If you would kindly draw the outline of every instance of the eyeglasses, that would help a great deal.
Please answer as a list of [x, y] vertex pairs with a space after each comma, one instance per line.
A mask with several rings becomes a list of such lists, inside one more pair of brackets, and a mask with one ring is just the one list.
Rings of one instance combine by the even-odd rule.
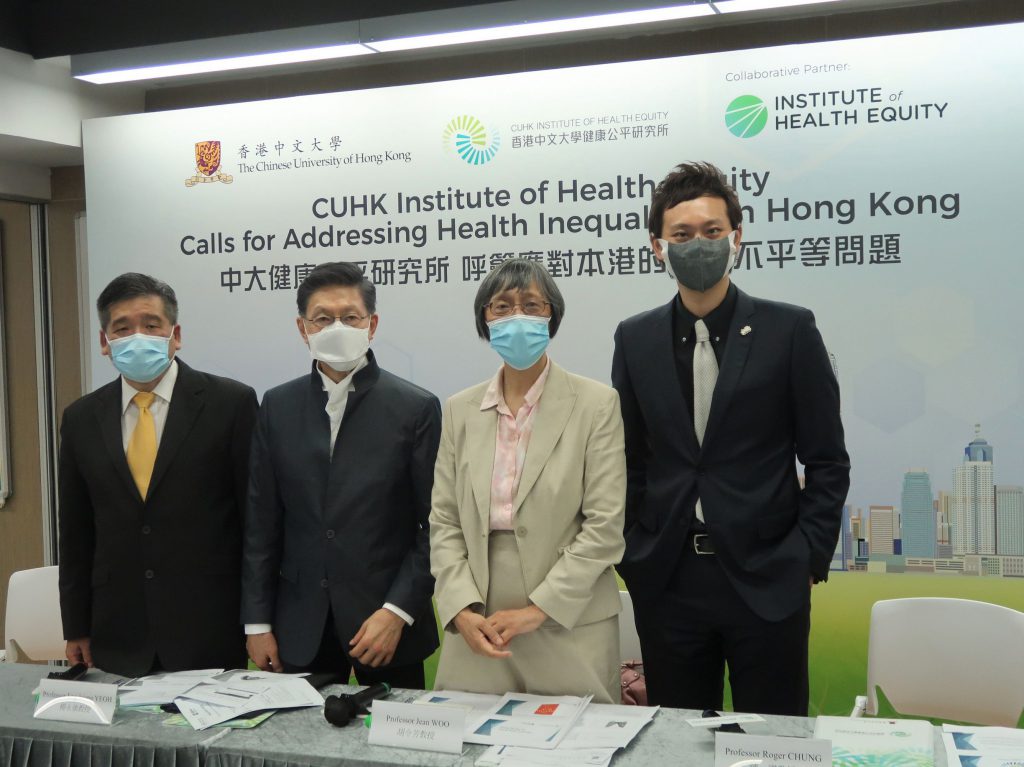
[[550, 302], [536, 301], [528, 301], [522, 304], [499, 300], [500, 301], [493, 301], [485, 305], [495, 317], [503, 317], [511, 314], [516, 307], [521, 308], [526, 315], [536, 316], [543, 315], [546, 311], [547, 307], [551, 306]]
[[335, 321], [339, 321], [349, 327], [358, 327], [370, 315], [359, 315], [354, 313], [350, 313], [339, 317], [327, 315], [318, 315], [312, 319], [302, 318], [305, 323], [315, 326], [319, 330], [323, 330], [331, 326]]

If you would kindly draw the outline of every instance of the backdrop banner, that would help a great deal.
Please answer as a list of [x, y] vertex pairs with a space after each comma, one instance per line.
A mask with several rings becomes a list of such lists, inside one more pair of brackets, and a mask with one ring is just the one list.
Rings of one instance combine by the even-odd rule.
[[[475, 335], [472, 300], [482, 277], [501, 260], [524, 255], [547, 265], [566, 297], [567, 313], [550, 354], [568, 370], [609, 381], [613, 331], [620, 319], [671, 300], [675, 287], [653, 255], [645, 226], [654, 185], [679, 161], [710, 160], [726, 171], [744, 205], [743, 250], [733, 281], [753, 295], [804, 305], [814, 311], [840, 381], [853, 480], [839, 548], [832, 583], [816, 589], [814, 654], [838, 641], [862, 683], [866, 612], [858, 613], [853, 640], [819, 636], [829, 609], [852, 610], [852, 594], [880, 597], [915, 592], [957, 594], [979, 582], [988, 598], [1024, 608], [1024, 350], [1019, 306], [1024, 262], [1013, 256], [1012, 228], [1020, 213], [1024, 105], [1010, 86], [1024, 67], [1024, 24], [964, 30], [800, 45], [509, 75], [92, 120], [84, 124], [89, 227], [88, 295], [94, 300], [107, 281], [126, 271], [143, 271], [168, 281], [179, 294], [184, 359], [197, 368], [247, 381], [259, 392], [308, 371], [310, 358], [295, 326], [295, 287], [315, 264], [331, 260], [357, 261], [378, 287], [380, 326], [373, 345], [382, 366], [444, 397], [494, 374], [500, 359]], [[92, 316], [92, 387], [113, 379], [114, 369], [99, 354], [98, 323]], [[834, 688], [828, 691], [831, 713], [844, 713], [856, 690]], [[821, 705], [829, 670], [814, 670]], [[970, 476], [987, 489], [967, 497]]]

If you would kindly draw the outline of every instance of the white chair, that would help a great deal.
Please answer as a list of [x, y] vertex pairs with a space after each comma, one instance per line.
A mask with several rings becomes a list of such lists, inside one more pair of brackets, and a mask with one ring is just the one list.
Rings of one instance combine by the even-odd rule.
[[12, 574], [9, 582], [5, 623], [6, 639], [6, 662], [22, 662], [58, 660], [65, 660], [65, 642], [63, 638], [58, 590], [58, 566], [52, 566], [19, 571]]
[[989, 725], [1016, 726], [1024, 707], [1024, 613], [990, 603], [950, 598], [907, 598], [878, 601], [872, 607], [868, 649], [867, 696], [859, 696], [852, 715], [878, 713], [877, 687], [880, 687], [891, 704], [899, 713]]
[[619, 591], [622, 610], [619, 616], [620, 659], [624, 660], [641, 660], [641, 648], [635, 625], [634, 611], [631, 596], [627, 591]]

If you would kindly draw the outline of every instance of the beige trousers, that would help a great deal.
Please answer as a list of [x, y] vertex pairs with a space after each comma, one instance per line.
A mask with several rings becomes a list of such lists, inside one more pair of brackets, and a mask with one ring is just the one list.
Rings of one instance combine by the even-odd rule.
[[[474, 654], [459, 633], [445, 632], [434, 689], [490, 693], [520, 692], [547, 695], [593, 695], [596, 703], [620, 703], [618, 616], [612, 617], [568, 630], [550, 619], [535, 631], [514, 637], [509, 644], [510, 658], [495, 659]], [[498, 610], [521, 608], [529, 605], [515, 535], [496, 531], [489, 538], [490, 587], [487, 596], [486, 615]]]

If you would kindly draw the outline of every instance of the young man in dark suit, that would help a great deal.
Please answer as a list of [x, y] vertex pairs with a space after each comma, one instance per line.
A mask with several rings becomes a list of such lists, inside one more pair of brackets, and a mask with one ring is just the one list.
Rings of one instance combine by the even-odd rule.
[[243, 511], [248, 475], [248, 454], [257, 403], [253, 389], [235, 381], [196, 371], [174, 357], [182, 344], [175, 293], [167, 284], [143, 274], [128, 273], [114, 279], [98, 297], [101, 349], [120, 373], [119, 378], [68, 406], [62, 420], [59, 468], [60, 598], [68, 661], [89, 663], [112, 673], [133, 676], [161, 670], [245, 667], [244, 637], [237, 620]]
[[318, 265], [298, 288], [296, 325], [314, 360], [308, 373], [265, 393], [254, 436], [245, 544], [242, 612], [250, 658], [263, 670], [335, 672], [347, 679], [352, 668], [361, 684], [385, 682], [397, 687], [424, 688], [423, 661], [439, 644], [431, 602], [434, 579], [430, 576], [428, 522], [434, 466], [440, 434], [440, 404], [433, 394], [381, 369], [369, 347], [378, 324], [375, 287], [354, 263], [339, 262]]
[[[701, 163], [680, 165], [655, 189], [649, 219], [650, 241], [677, 289], [669, 303], [623, 321], [616, 330], [612, 380], [620, 396], [625, 428], [628, 475], [625, 557], [618, 568], [633, 597], [651, 704], [696, 709], [722, 709], [724, 664], [728, 664], [734, 706], [737, 711], [806, 715], [808, 706], [807, 655], [811, 585], [826, 578], [839, 533], [850, 468], [840, 419], [838, 382], [810, 310], [755, 298], [733, 286], [729, 276], [742, 242], [741, 209], [737, 196], [716, 166]], [[804, 465], [805, 484], [801, 487], [796, 461]]]

